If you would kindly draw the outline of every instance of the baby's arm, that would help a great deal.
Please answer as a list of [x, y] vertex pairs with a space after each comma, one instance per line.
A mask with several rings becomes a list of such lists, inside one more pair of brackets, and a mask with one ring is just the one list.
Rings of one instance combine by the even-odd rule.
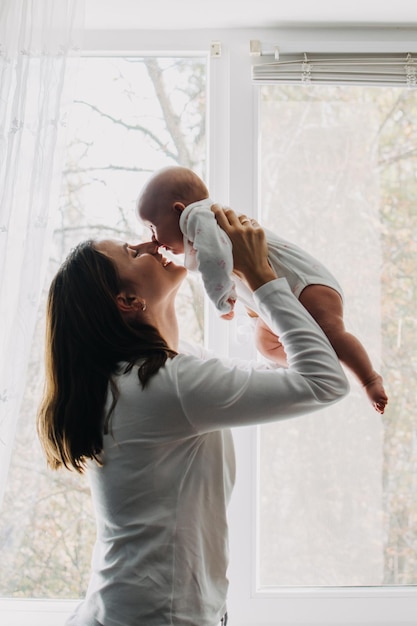
[[234, 308], [236, 300], [233, 298], [229, 298], [227, 301], [228, 305], [232, 308], [231, 309], [229, 312], [225, 313], [220, 316], [221, 318], [226, 320], [230, 320], [234, 318]]
[[214, 215], [210, 208], [213, 203], [209, 200], [195, 203], [186, 207], [181, 217], [181, 229], [192, 244], [196, 254], [198, 271], [200, 271], [207, 294], [222, 315], [227, 319], [231, 319], [233, 315], [233, 310], [236, 299], [236, 293], [234, 283], [231, 277], [233, 269], [233, 260], [232, 247], [229, 237], [218, 225]]

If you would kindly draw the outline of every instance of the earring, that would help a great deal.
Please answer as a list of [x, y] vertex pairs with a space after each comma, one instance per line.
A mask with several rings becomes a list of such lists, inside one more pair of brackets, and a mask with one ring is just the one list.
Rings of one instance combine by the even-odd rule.
[[146, 311], [147, 307], [146, 302], [143, 302], [142, 305], [142, 310], [143, 312]]

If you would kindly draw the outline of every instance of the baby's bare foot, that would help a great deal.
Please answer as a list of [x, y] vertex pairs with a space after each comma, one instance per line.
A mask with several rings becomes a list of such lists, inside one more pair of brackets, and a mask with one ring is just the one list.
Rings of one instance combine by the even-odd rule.
[[373, 406], [378, 413], [383, 414], [386, 406], [388, 402], [388, 398], [385, 392], [383, 384], [383, 379], [379, 374], [375, 374], [364, 386], [366, 392]]

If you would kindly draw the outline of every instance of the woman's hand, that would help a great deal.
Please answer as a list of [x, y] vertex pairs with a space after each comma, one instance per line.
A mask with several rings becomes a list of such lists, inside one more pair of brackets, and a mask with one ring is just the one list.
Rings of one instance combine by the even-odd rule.
[[255, 344], [258, 351], [269, 360], [278, 364], [282, 367], [286, 367], [288, 366], [286, 353], [282, 344], [279, 338], [263, 320], [259, 317], [257, 320], [255, 328]]
[[275, 272], [268, 263], [268, 249], [264, 231], [256, 221], [243, 215], [238, 216], [233, 210], [227, 208], [223, 208], [218, 205], [213, 205], [212, 210], [220, 227], [226, 232], [232, 243], [233, 249], [234, 271], [239, 277], [244, 279], [252, 290], [254, 291], [267, 282], [273, 280], [277, 277]]

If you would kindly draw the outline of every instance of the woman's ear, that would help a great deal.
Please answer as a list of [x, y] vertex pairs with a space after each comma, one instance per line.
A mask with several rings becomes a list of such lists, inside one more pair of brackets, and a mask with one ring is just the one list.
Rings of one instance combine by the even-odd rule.
[[145, 301], [136, 296], [128, 296], [123, 293], [119, 293], [116, 298], [116, 302], [119, 309], [122, 313], [129, 313], [146, 310], [146, 305]]
[[132, 311], [133, 309], [131, 301], [130, 297], [129, 299], [125, 294], [118, 294], [116, 298], [116, 302], [119, 309], [122, 313], [127, 313]]

